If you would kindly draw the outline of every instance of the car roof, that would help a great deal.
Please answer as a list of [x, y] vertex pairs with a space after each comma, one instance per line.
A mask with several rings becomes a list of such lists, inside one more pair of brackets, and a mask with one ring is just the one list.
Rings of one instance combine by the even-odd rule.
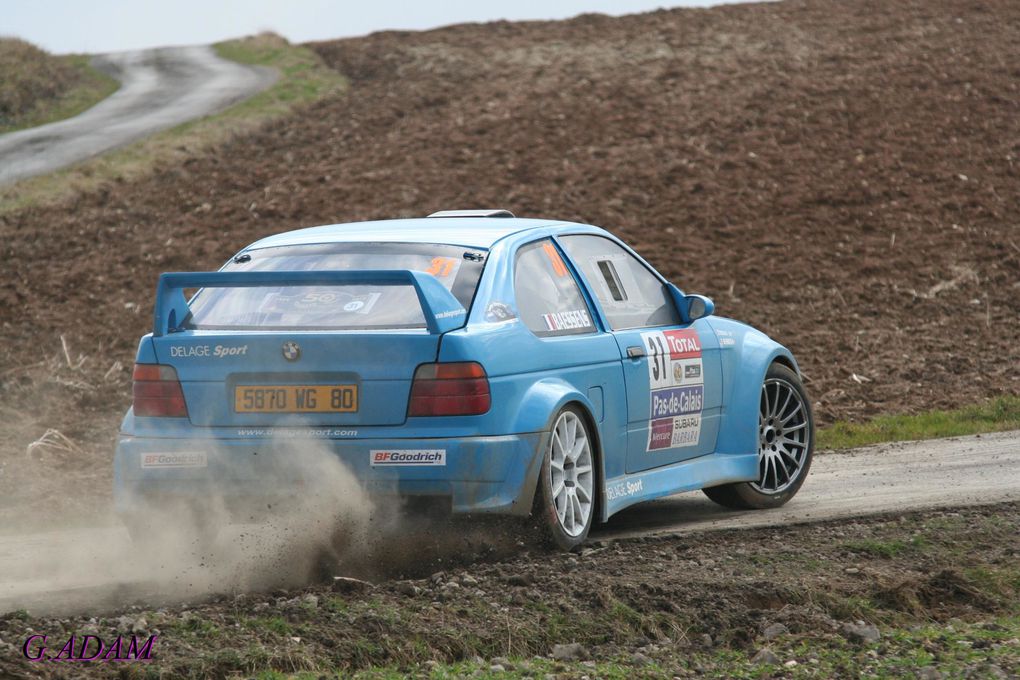
[[484, 249], [490, 249], [495, 242], [510, 235], [563, 223], [557, 220], [495, 217], [461, 217], [445, 218], [396, 219], [327, 225], [301, 229], [269, 236], [250, 245], [245, 250], [294, 245], [347, 242], [387, 242], [438, 243]]

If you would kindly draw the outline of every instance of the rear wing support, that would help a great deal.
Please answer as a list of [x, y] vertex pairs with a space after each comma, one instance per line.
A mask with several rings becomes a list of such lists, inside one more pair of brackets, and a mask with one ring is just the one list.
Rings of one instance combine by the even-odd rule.
[[466, 310], [447, 288], [433, 275], [423, 272], [408, 270], [314, 270], [306, 271], [171, 272], [159, 275], [154, 312], [153, 335], [158, 337], [180, 330], [189, 315], [188, 303], [184, 295], [184, 289], [283, 286], [361, 284], [390, 285], [412, 285], [417, 293], [429, 334], [440, 334], [464, 326], [467, 316]]

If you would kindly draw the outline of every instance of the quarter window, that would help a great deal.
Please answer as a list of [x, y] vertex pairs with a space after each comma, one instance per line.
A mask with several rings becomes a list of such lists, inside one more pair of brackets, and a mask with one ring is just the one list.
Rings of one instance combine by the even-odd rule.
[[548, 238], [519, 248], [517, 255], [514, 278], [515, 295], [520, 316], [525, 325], [538, 336], [557, 336], [590, 333], [596, 331], [590, 312], [577, 283], [555, 245]]
[[669, 290], [643, 263], [615, 242], [604, 237], [587, 235], [573, 235], [558, 238], [573, 262], [580, 268], [602, 306], [611, 327], [615, 330], [672, 325], [677, 325], [681, 322]]

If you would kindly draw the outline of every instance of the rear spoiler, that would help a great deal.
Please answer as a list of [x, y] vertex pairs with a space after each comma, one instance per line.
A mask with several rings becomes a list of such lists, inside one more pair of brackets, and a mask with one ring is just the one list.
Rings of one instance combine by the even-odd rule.
[[179, 330], [190, 313], [184, 294], [185, 289], [207, 288], [355, 284], [400, 285], [412, 285], [418, 295], [429, 334], [441, 334], [463, 326], [466, 321], [466, 310], [445, 286], [433, 275], [413, 270], [314, 270], [306, 271], [191, 272], [161, 273], [157, 287], [154, 314], [153, 335], [158, 337]]

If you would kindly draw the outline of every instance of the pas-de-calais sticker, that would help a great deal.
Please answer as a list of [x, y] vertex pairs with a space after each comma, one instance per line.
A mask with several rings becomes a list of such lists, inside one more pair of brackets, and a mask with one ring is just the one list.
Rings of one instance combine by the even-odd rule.
[[648, 332], [640, 334], [648, 353], [648, 365], [650, 392], [649, 434], [646, 451], [693, 446], [699, 444], [704, 395], [702, 352], [697, 332], [691, 329]]

